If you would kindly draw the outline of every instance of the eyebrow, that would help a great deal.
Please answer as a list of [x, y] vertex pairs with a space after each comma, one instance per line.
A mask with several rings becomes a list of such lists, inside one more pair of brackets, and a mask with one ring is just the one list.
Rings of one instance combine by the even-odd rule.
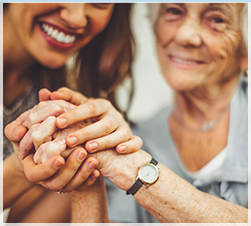
[[[208, 7], [206, 8], [221, 9], [225, 12], [225, 13], [230, 14], [234, 13], [233, 7], [234, 8], [233, 4], [229, 3], [209, 3]], [[232, 12], [229, 12], [230, 9]]]

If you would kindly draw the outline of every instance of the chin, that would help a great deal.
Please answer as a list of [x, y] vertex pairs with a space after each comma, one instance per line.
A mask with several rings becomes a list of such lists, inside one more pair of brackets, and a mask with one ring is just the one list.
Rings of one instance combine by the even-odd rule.
[[61, 62], [51, 60], [47, 59], [46, 61], [39, 61], [39, 60], [37, 61], [45, 67], [52, 69], [58, 69], [64, 66], [66, 63], [65, 61]]

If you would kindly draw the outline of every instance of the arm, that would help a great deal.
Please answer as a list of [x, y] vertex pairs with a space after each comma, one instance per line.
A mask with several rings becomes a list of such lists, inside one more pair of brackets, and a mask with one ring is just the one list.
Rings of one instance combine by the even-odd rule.
[[[196, 223], [207, 223], [212, 222], [216, 223], [225, 222], [248, 222], [248, 209], [233, 204], [221, 199], [202, 192], [197, 189], [187, 182], [175, 174], [162, 164], [158, 164], [161, 169], [159, 180], [148, 188], [141, 187], [138, 192], [134, 196], [135, 200], [161, 222], [171, 222], [175, 223], [179, 222]], [[137, 173], [137, 167], [151, 159], [150, 155], [142, 150], [128, 155], [119, 155], [114, 151], [109, 150], [109, 151], [97, 153], [95, 156], [100, 162], [99, 169], [102, 175], [107, 177], [117, 186], [121, 189], [127, 191], [135, 181]]]
[[106, 191], [104, 180], [105, 179], [101, 177], [97, 179], [97, 181], [90, 187], [89, 187], [84, 190], [80, 191], [73, 191], [72, 198], [72, 203], [71, 222], [74, 223], [107, 223], [109, 222], [108, 211]]
[[17, 199], [24, 193], [30, 189], [34, 184], [28, 181], [22, 172], [22, 168], [21, 164], [17, 158], [18, 157], [14, 154], [13, 154], [3, 162], [3, 175], [2, 173], [3, 181], [3, 209], [10, 207], [16, 199]]

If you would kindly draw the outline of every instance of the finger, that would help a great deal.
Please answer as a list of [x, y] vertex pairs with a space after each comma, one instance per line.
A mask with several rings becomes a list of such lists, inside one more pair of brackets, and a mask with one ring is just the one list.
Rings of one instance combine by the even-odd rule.
[[16, 124], [21, 124], [19, 125], [23, 124], [23, 123], [26, 119], [30, 113], [31, 112], [31, 108], [30, 110], [28, 110], [22, 113], [15, 121]]
[[12, 142], [18, 142], [23, 138], [27, 131], [27, 128], [21, 125], [15, 123], [11, 123], [9, 124], [5, 127], [5, 131], [4, 131], [7, 138]]
[[86, 150], [82, 148], [76, 148], [72, 153], [67, 159], [65, 164], [57, 173], [47, 180], [46, 180], [41, 183], [45, 188], [56, 191], [61, 190], [65, 187], [73, 177], [78, 169], [81, 165], [85, 158], [86, 158], [87, 154]]
[[77, 188], [82, 184], [89, 180], [89, 176], [90, 177], [90, 181], [87, 183], [90, 184], [95, 181], [93, 177], [92, 180], [90, 176], [94, 170], [98, 165], [98, 160], [93, 157], [90, 157], [86, 159], [76, 173], [69, 183], [62, 189], [65, 192], [71, 192], [71, 191], [76, 189]]
[[[129, 140], [132, 135], [130, 128], [124, 125], [122, 126], [120, 126], [117, 130], [112, 133], [109, 134], [93, 140], [89, 139], [87, 139], [91, 141], [88, 141], [85, 145], [86, 150], [91, 153], [94, 152], [107, 149], [112, 148], [121, 143]], [[85, 129], [88, 127], [84, 128]]]
[[58, 90], [52, 93], [51, 95], [51, 99], [53, 100], [57, 100], [62, 99], [73, 104], [78, 106], [86, 101], [87, 101], [87, 97], [86, 97], [82, 94], [78, 92], [72, 90], [65, 87], [63, 87]]
[[[115, 119], [114, 121], [112, 116], [108, 115], [101, 120], [89, 125], [70, 134], [66, 137], [66, 142], [69, 147], [73, 147], [79, 144], [81, 144], [87, 141], [98, 137], [102, 137], [107, 135], [114, 131], [117, 127], [117, 124]], [[127, 141], [129, 138], [128, 136]], [[116, 143], [114, 144], [119, 144], [117, 143]]]
[[77, 188], [74, 190], [80, 191], [92, 186], [98, 178], [100, 176], [100, 172], [96, 169], [95, 169], [86, 181], [81, 185]]
[[40, 90], [39, 93], [39, 101], [45, 101], [50, 100], [50, 97], [51, 93], [48, 89], [44, 88]]
[[33, 139], [29, 142], [32, 142], [34, 145], [37, 150], [41, 144], [45, 142], [47, 142], [51, 140], [51, 136], [57, 131], [56, 123], [56, 119], [54, 116], [50, 116], [38, 126], [36, 128], [32, 133], [31, 138]]
[[137, 136], [133, 136], [130, 140], [119, 144], [119, 145], [116, 146], [116, 151], [121, 154], [126, 154], [138, 151], [141, 147], [143, 143], [141, 138]]
[[73, 104], [66, 102], [62, 100], [57, 100], [59, 101], [45, 101], [41, 102], [30, 111], [29, 115], [28, 115], [23, 123], [23, 125], [29, 128], [33, 125], [39, 123], [43, 121], [50, 116], [54, 116], [56, 117], [61, 114], [74, 108], [76, 107]]
[[108, 111], [111, 105], [108, 101], [100, 100], [96, 99], [98, 100], [89, 100], [86, 102], [80, 105], [74, 109], [59, 116], [58, 117], [56, 122], [58, 127], [60, 128], [64, 128], [77, 122], [85, 120], [90, 118], [95, 117], [102, 115]]
[[33, 154], [29, 154], [23, 161], [22, 159], [22, 162], [24, 169], [25, 174], [28, 180], [33, 183], [37, 183], [41, 181], [43, 181], [49, 178], [55, 174], [65, 163], [65, 160], [60, 156], [54, 156], [43, 163], [38, 165], [34, 163], [33, 158]]
[[41, 145], [36, 152], [34, 156], [34, 162], [38, 164], [42, 163], [46, 161], [53, 156], [60, 155], [61, 155], [62, 152], [65, 151], [66, 147], [65, 141], [63, 140], [54, 140], [56, 141], [48, 142], [47, 142]]
[[38, 149], [39, 146], [54, 133], [57, 129], [55, 122], [56, 118], [52, 116], [49, 116], [45, 121], [40, 124], [33, 125], [30, 129], [25, 135], [23, 139], [21, 140], [20, 145], [20, 152], [19, 154], [22, 160], [27, 154], [29, 154], [34, 144], [36, 149]]
[[49, 159], [51, 157], [55, 155], [61, 155], [62, 152], [66, 149], [66, 145], [65, 140], [56, 140], [58, 141], [49, 142], [49, 146], [48, 146], [47, 150], [42, 157], [42, 163]]

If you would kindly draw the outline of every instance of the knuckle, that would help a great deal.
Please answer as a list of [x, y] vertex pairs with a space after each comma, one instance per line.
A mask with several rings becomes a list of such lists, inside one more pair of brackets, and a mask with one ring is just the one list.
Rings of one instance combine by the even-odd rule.
[[128, 129], [122, 129], [121, 134], [121, 135], [124, 140], [128, 140], [129, 139], [131, 134], [130, 133]]
[[103, 138], [102, 141], [101, 143], [101, 141], [99, 142], [102, 149], [106, 149], [110, 148], [110, 143], [107, 139]]
[[[63, 190], [63, 192], [68, 193], [70, 193], [73, 189], [74, 188], [70, 188], [64, 187]], [[62, 189], [57, 189], [60, 190]]]
[[63, 110], [61, 106], [60, 107], [60, 102], [58, 103], [53, 103], [52, 108], [52, 110], [56, 113], [58, 113], [62, 111]]
[[81, 170], [79, 173], [79, 179], [84, 182], [86, 182], [86, 181], [91, 173], [92, 171], [89, 170], [89, 168], [86, 170]]
[[36, 123], [38, 122], [36, 122], [38, 117], [36, 116], [38, 116], [37, 113], [38, 112], [33, 112], [29, 114], [27, 118], [27, 123], [29, 128], [30, 127], [32, 126]]
[[66, 87], [62, 87], [57, 90], [59, 91], [66, 91], [70, 90]]
[[37, 182], [34, 177], [34, 175], [28, 172], [26, 172], [26, 177], [28, 180], [29, 181], [33, 183], [36, 183]]
[[29, 129], [28, 133], [32, 133], [33, 132], [38, 128], [39, 124], [35, 124], [31, 125], [31, 127]]
[[50, 190], [55, 191], [56, 191], [60, 190], [64, 187], [59, 184], [52, 181], [49, 181], [51, 182], [47, 184], [47, 186]]
[[85, 129], [81, 129], [83, 130], [77, 131], [75, 133], [71, 133], [78, 138], [80, 144], [81, 141], [82, 142], [83, 142], [88, 139], [89, 135], [89, 134]]
[[143, 140], [139, 137], [137, 137], [139, 148], [141, 148], [143, 144]]
[[103, 125], [102, 128], [103, 126], [103, 130], [106, 134], [107, 133], [111, 132], [112, 128], [112, 122], [110, 121], [106, 121], [106, 123], [105, 121]]
[[40, 103], [36, 105], [32, 110], [36, 110], [44, 107], [48, 104], [48, 101], [40, 101], [42, 102], [38, 102]]
[[87, 110], [93, 115], [95, 115], [97, 111], [97, 107], [94, 103], [94, 101], [90, 101], [86, 103]]

